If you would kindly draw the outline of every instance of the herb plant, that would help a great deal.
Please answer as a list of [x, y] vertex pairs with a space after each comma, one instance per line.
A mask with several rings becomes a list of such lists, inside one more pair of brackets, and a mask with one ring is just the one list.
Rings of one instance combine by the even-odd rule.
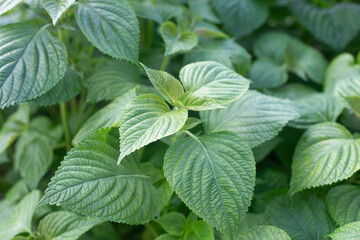
[[145, 240], [311, 240], [330, 239], [339, 240], [360, 239], [360, 60], [360, 2], [344, 0], [46, 0], [0, 0], [0, 240], [140, 239]]

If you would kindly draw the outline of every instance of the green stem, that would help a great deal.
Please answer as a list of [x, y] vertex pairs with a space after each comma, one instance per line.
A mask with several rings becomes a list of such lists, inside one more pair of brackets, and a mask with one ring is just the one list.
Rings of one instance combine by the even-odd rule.
[[68, 121], [67, 110], [67, 106], [65, 102], [61, 102], [60, 105], [61, 117], [64, 130], [65, 140], [67, 152], [71, 150], [71, 140], [69, 128]]
[[149, 20], [147, 21], [146, 36], [146, 49], [151, 49], [153, 38], [153, 34], [154, 24], [153, 20]]
[[3, 125], [5, 123], [6, 119], [4, 111], [1, 109], [0, 110], [0, 123]]
[[164, 58], [160, 69], [161, 71], [165, 71], [170, 59], [170, 58], [169, 54], [168, 56], [165, 56]]

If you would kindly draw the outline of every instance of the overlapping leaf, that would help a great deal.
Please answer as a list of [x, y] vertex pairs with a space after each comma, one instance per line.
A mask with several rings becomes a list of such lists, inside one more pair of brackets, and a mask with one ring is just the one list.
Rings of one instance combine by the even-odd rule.
[[5, 13], [14, 7], [18, 4], [24, 0], [0, 0], [0, 15], [4, 14]]
[[266, 240], [270, 239], [283, 240], [291, 240], [287, 233], [277, 227], [271, 226], [262, 225], [248, 230], [247, 231], [240, 234], [239, 240]]
[[44, 0], [43, 2], [43, 6], [44, 8], [49, 14], [52, 19], [53, 25], [55, 25], [58, 20], [61, 16], [75, 1], [76, 0]]
[[330, 234], [329, 233], [329, 238], [330, 236], [332, 240], [345, 240], [354, 239], [352, 240], [360, 239], [360, 221], [358, 221], [356, 222], [350, 223], [340, 227]]

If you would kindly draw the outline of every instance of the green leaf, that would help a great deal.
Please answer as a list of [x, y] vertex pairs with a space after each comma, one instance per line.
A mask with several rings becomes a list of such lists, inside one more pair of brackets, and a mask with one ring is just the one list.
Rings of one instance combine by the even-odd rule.
[[155, 220], [156, 222], [160, 224], [163, 229], [168, 233], [175, 236], [180, 236], [183, 234], [185, 226], [185, 217], [183, 214], [176, 212], [171, 212], [162, 216], [158, 219]]
[[269, 214], [271, 224], [285, 231], [293, 240], [323, 240], [329, 238], [323, 238], [333, 230], [334, 226], [326, 210], [325, 205], [323, 202], [313, 195], [296, 195], [290, 199], [284, 195], [276, 198], [266, 207], [266, 214]]
[[264, 24], [268, 16], [269, 12], [267, 4], [264, 2], [255, 0], [226, 0], [228, 1], [220, 0], [212, 0], [213, 5], [215, 9], [219, 15], [227, 31], [236, 36], [242, 36], [250, 33]]
[[267, 59], [263, 59], [259, 58], [261, 59], [256, 60], [251, 67], [249, 74], [249, 78], [253, 81], [252, 86], [254, 88], [276, 88], [286, 83], [288, 79], [288, 76], [285, 65], [278, 65], [273, 62], [273, 61]]
[[183, 10], [181, 7], [164, 3], [163, 2], [156, 4], [148, 2], [138, 2], [130, 1], [130, 4], [139, 18], [150, 19], [155, 21], [160, 24], [182, 14]]
[[219, 23], [220, 21], [219, 19], [213, 11], [208, 1], [198, 0], [190, 0], [189, 3], [189, 9], [192, 14], [197, 17], [214, 23]]
[[139, 44], [140, 32], [138, 23], [135, 14], [129, 4], [124, 0], [82, 0], [77, 2], [76, 9], [76, 20], [81, 30], [92, 44], [102, 52], [115, 58], [126, 60], [136, 64], [138, 63]]
[[197, 111], [213, 109], [221, 107], [221, 106], [232, 102], [238, 99], [248, 90], [250, 81], [223, 65], [215, 62], [200, 62], [189, 64], [184, 67], [180, 70], [180, 79], [186, 91], [186, 93], [179, 99], [184, 105], [188, 109]]
[[182, 128], [182, 129], [187, 130], [191, 129], [197, 126], [203, 122], [200, 119], [192, 117], [188, 117], [183, 127]]
[[191, 210], [213, 226], [232, 237], [235, 237], [238, 230], [240, 221], [244, 218], [251, 200], [255, 179], [255, 162], [250, 147], [241, 139], [234, 134], [226, 132], [221, 132], [197, 137], [193, 136], [182, 139], [172, 144], [166, 153], [164, 161], [164, 169], [165, 177], [177, 194], [182, 200]]
[[283, 231], [283, 230], [273, 226], [269, 226], [263, 225], [253, 228], [252, 228], [240, 234], [239, 239], [240, 240], [267, 240], [271, 238], [271, 239], [282, 240], [291, 240], [287, 233]]
[[348, 240], [350, 239], [355, 240], [359, 240], [360, 238], [360, 221], [356, 221], [358, 222], [353, 222], [345, 225], [336, 229], [335, 231], [328, 235], [331, 239], [336, 240]]
[[91, 101], [112, 100], [122, 95], [137, 86], [140, 82], [140, 74], [139, 69], [131, 64], [124, 61], [114, 60], [108, 60], [98, 66], [94, 73], [86, 80], [85, 84], [88, 89], [87, 99]]
[[147, 94], [139, 96], [129, 103], [123, 111], [123, 115], [121, 119], [120, 130], [119, 129], [121, 142], [120, 146], [121, 150], [118, 163], [126, 156], [131, 153], [150, 143], [175, 133], [180, 130], [185, 123], [188, 114], [187, 110], [182, 108], [171, 110], [167, 104], [159, 96], [151, 94]]
[[180, 96], [184, 94], [184, 90], [180, 82], [170, 74], [166, 72], [162, 71], [154, 70], [146, 67], [145, 65], [141, 64], [147, 74], [149, 79], [159, 93], [165, 98], [167, 102], [173, 105], [174, 105], [178, 104], [176, 103]]
[[75, 3], [75, 0], [43, 0], [43, 6], [44, 8], [48, 13], [52, 19], [52, 22], [54, 26], [58, 20], [61, 16], [71, 5]]
[[1, 71], [0, 78], [0, 109], [18, 103], [22, 103], [39, 96], [45, 93], [56, 85], [65, 74], [67, 66], [67, 53], [66, 48], [63, 43], [56, 39], [46, 30], [46, 26], [41, 28], [34, 25], [22, 24], [12, 24], [0, 27], [0, 62], [0, 67]]
[[337, 50], [343, 49], [352, 39], [356, 37], [360, 30], [360, 26], [356, 20], [360, 15], [360, 7], [358, 4], [350, 3], [340, 3], [328, 8], [321, 8], [310, 3], [310, 1], [304, 0], [299, 0], [291, 2], [290, 9], [295, 17], [315, 38], [327, 44]]
[[249, 90], [243, 97], [231, 104], [225, 109], [217, 109], [209, 111], [200, 112], [200, 116], [206, 132], [208, 133], [222, 131], [230, 131], [235, 133], [244, 140], [253, 148], [270, 139], [276, 136], [287, 123], [298, 116], [297, 110], [293, 107], [290, 101], [267, 96], [256, 91]]
[[292, 169], [292, 173], [289, 192], [291, 195], [302, 190], [334, 183], [348, 178], [354, 173], [360, 169], [360, 163], [357, 158], [360, 154], [360, 140], [355, 140], [349, 131], [339, 124], [331, 122], [325, 122], [311, 127], [305, 132], [298, 142], [293, 159]]
[[[199, 20], [197, 20], [192, 27], [192, 32], [193, 32], [198, 36], [202, 37], [221, 38], [230, 38], [216, 26], [207, 22]], [[196, 1], [198, 0], [194, 0]]]
[[0, 0], [0, 15], [1, 15], [5, 13], [16, 6], [18, 4], [24, 0]]
[[28, 194], [17, 204], [10, 217], [7, 221], [0, 226], [0, 239], [5, 240], [9, 240], [18, 234], [24, 232], [31, 233], [31, 221], [37, 204], [40, 198], [40, 193], [37, 189]]
[[98, 111], [87, 120], [81, 127], [72, 141], [75, 145], [79, 143], [82, 139], [91, 133], [101, 129], [118, 126], [120, 122], [123, 110], [128, 103], [133, 100], [136, 96], [135, 90], [132, 89], [114, 100], [110, 103]]
[[337, 224], [341, 226], [356, 221], [360, 221], [360, 189], [358, 186], [350, 185], [340, 185], [329, 190], [326, 197], [326, 202], [327, 208], [330, 214]]
[[52, 240], [69, 240], [78, 239], [81, 235], [87, 231], [95, 225], [100, 222], [96, 220], [87, 219], [74, 213], [66, 211], [56, 211], [58, 212], [53, 212], [49, 214], [44, 218], [40, 221], [39, 225], [38, 230], [40, 234], [40, 238]]
[[277, 89], [267, 89], [266, 88], [265, 93], [275, 97], [293, 100], [300, 99], [307, 96], [318, 92], [313, 88], [308, 85], [307, 85], [300, 83], [289, 83], [282, 87]]
[[204, 221], [199, 220], [194, 223], [195, 224], [188, 225], [183, 237], [183, 240], [214, 240], [214, 232], [212, 227]]
[[353, 97], [344, 97], [345, 100], [350, 107], [360, 119], [360, 96], [355, 96]]
[[85, 138], [69, 152], [51, 180], [39, 205], [48, 204], [55, 204], [79, 213], [98, 219], [131, 224], [141, 224], [149, 221], [155, 217], [160, 212], [164, 205], [161, 196], [161, 191], [156, 188], [152, 183], [151, 176], [142, 172], [139, 165], [139, 158], [137, 154], [133, 154], [124, 159], [121, 165], [116, 164], [119, 151], [119, 135], [117, 129], [105, 129], [91, 134]]
[[165, 52], [165, 56], [188, 51], [195, 47], [197, 43], [197, 38], [195, 34], [191, 32], [183, 32], [177, 28], [175, 24], [171, 22], [166, 22], [161, 25], [160, 32], [165, 44], [166, 51]]
[[81, 85], [80, 76], [73, 70], [69, 68], [65, 74], [64, 78], [59, 81], [54, 87], [44, 94], [30, 101], [31, 104], [43, 106], [47, 106], [57, 104], [61, 102], [65, 102], [75, 97], [81, 90]]
[[22, 179], [15, 184], [6, 192], [5, 199], [11, 203], [15, 203], [16, 202], [26, 195], [28, 192], [29, 194], [29, 190], [24, 180]]
[[163, 234], [159, 236], [154, 240], [180, 240], [180, 238], [178, 237], [173, 236], [169, 234]]
[[345, 79], [336, 84], [335, 89], [335, 96], [338, 98], [339, 102], [346, 102], [346, 97], [360, 97], [360, 74], [359, 76], [351, 78]]
[[265, 225], [270, 224], [268, 217], [265, 213], [256, 214], [252, 213], [247, 213], [245, 218], [241, 221], [240, 226], [240, 232], [243, 232], [249, 230], [250, 228], [254, 228], [259, 226], [261, 225]]

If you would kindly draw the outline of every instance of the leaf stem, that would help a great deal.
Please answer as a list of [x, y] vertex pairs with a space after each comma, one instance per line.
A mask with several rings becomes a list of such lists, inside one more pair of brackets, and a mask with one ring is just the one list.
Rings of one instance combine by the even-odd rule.
[[69, 128], [68, 121], [67, 110], [67, 106], [65, 102], [63, 102], [61, 103], [60, 104], [61, 118], [64, 130], [65, 140], [67, 152], [71, 150], [71, 140]]
[[170, 59], [170, 58], [169, 54], [168, 56], [165, 56], [164, 58], [160, 69], [161, 71], [165, 71]]

